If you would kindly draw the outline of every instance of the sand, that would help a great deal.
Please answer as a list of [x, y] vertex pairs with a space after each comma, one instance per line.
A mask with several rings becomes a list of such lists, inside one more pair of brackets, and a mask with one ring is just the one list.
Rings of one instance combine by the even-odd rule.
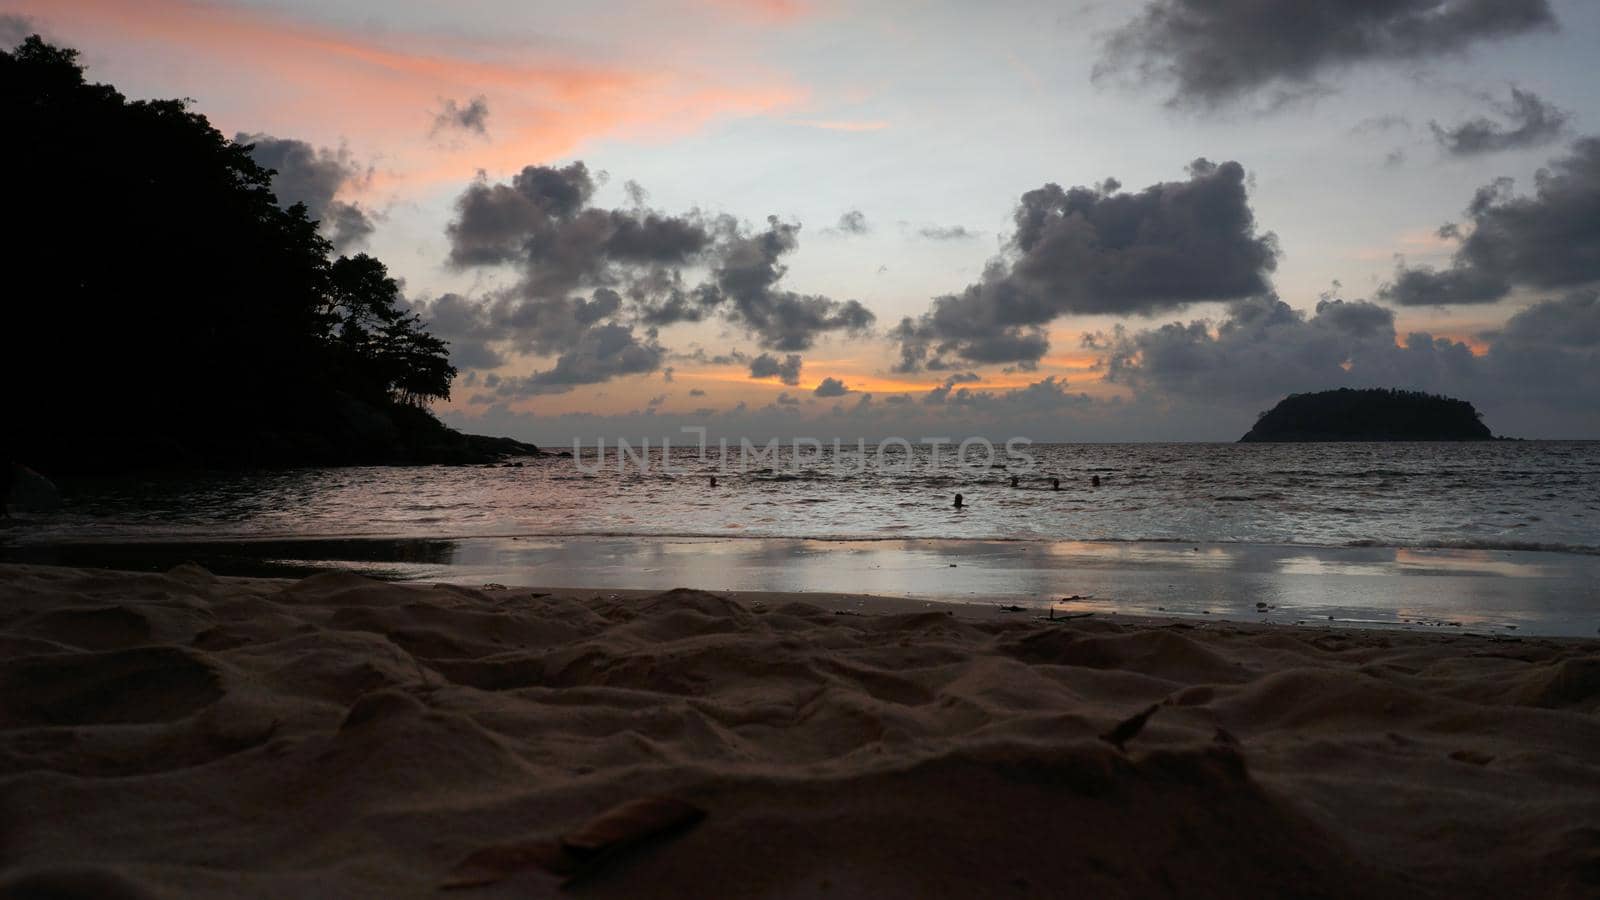
[[293, 581], [224, 579], [188, 565], [162, 575], [0, 566], [0, 897], [55, 897], [1002, 896], [1594, 897], [1600, 890], [1600, 642], [1085, 617], [1050, 623], [980, 605], [954, 609], [835, 596], [555, 591], [385, 584], [341, 573]]

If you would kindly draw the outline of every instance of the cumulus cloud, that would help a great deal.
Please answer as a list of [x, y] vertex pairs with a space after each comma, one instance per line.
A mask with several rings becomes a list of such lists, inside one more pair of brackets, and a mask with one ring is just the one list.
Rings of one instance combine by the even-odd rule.
[[[519, 293], [544, 302], [581, 288], [606, 287], [626, 297], [632, 322], [653, 329], [718, 316], [754, 335], [764, 348], [781, 351], [807, 350], [824, 333], [862, 334], [869, 330], [875, 318], [861, 303], [787, 291], [779, 285], [787, 269], [780, 259], [797, 248], [800, 225], [769, 218], [766, 230], [751, 231], [730, 216], [669, 215], [645, 207], [645, 193], [634, 185], [629, 209], [605, 209], [591, 205], [597, 181], [581, 161], [562, 167], [528, 166], [506, 183], [473, 182], [456, 201], [456, 216], [447, 227], [451, 263], [457, 267], [515, 265], [520, 271]], [[706, 280], [691, 286], [689, 271], [703, 271]]]
[[462, 104], [453, 99], [444, 100], [441, 108], [434, 116], [429, 134], [434, 137], [449, 131], [461, 131], [487, 137], [487, 123], [489, 110], [486, 97], [479, 95]]
[[1491, 103], [1496, 111], [1508, 124], [1480, 116], [1447, 128], [1435, 122], [1429, 124], [1436, 140], [1447, 153], [1454, 156], [1471, 156], [1543, 145], [1558, 139], [1566, 130], [1571, 114], [1550, 104], [1532, 92], [1512, 87], [1510, 103]]
[[1440, 270], [1427, 267], [1400, 267], [1394, 280], [1379, 291], [1382, 298], [1401, 305], [1427, 305], [1495, 302], [1518, 286], [1537, 288], [1570, 288], [1600, 281], [1600, 137], [1587, 137], [1577, 141], [1569, 155], [1556, 160], [1536, 175], [1534, 195], [1514, 195], [1512, 179], [1502, 178], [1479, 189], [1467, 209], [1468, 223], [1446, 225], [1439, 234], [1459, 241], [1450, 267]]
[[789, 354], [781, 360], [770, 354], [764, 353], [749, 361], [749, 371], [752, 378], [776, 378], [786, 385], [798, 385], [803, 358], [797, 354]]
[[1287, 97], [1324, 91], [1317, 78], [1359, 63], [1423, 60], [1462, 52], [1475, 45], [1556, 26], [1548, 0], [1302, 0], [1292, 3], [1263, 3], [1256, 0], [1150, 0], [1135, 18], [1109, 36], [1095, 70], [1095, 78], [1130, 74], [1141, 80], [1172, 84], [1172, 105], [1211, 106], [1255, 95], [1268, 95], [1268, 105], [1278, 105]]
[[585, 285], [614, 286], [651, 267], [684, 265], [708, 248], [713, 237], [697, 216], [672, 216], [641, 208], [610, 210], [589, 206], [597, 184], [582, 161], [563, 167], [527, 166], [507, 184], [477, 180], [456, 200], [456, 217], [447, 225], [451, 263], [456, 266], [515, 264], [523, 271], [522, 291], [529, 296], [550, 296]]
[[820, 295], [804, 295], [779, 288], [778, 284], [788, 270], [779, 260], [797, 247], [800, 226], [769, 217], [766, 231], [732, 237], [720, 248], [709, 288], [702, 294], [702, 303], [717, 306], [727, 302], [729, 318], [756, 336], [763, 347], [780, 351], [808, 350], [823, 333], [840, 331], [859, 335], [871, 329], [876, 317], [857, 300], [839, 301]]
[[813, 389], [813, 395], [820, 398], [837, 397], [850, 393], [851, 389], [840, 380], [834, 377], [826, 377]]
[[1246, 192], [1244, 170], [1236, 161], [1217, 164], [1200, 158], [1189, 166], [1189, 180], [1156, 184], [1136, 193], [1124, 192], [1113, 178], [1093, 187], [1062, 188], [1052, 183], [1024, 194], [1014, 214], [1015, 230], [1002, 254], [987, 265], [982, 280], [959, 293], [935, 298], [928, 313], [903, 319], [891, 334], [900, 344], [898, 371], [949, 368], [954, 358], [969, 364], [1036, 364], [1049, 347], [1043, 326], [1060, 316], [1072, 314], [1148, 314], [1198, 301], [1234, 299], [1264, 293], [1278, 253], [1274, 234], [1258, 235]]
[[370, 176], [370, 170], [357, 164], [347, 149], [316, 148], [304, 141], [242, 132], [235, 136], [235, 143], [250, 145], [249, 153], [256, 163], [273, 171], [271, 187], [281, 205], [303, 204], [309, 217], [317, 220], [336, 248], [341, 250], [362, 246], [375, 228], [369, 213], [357, 204], [334, 199], [343, 188], [362, 185]]
[[872, 230], [863, 212], [853, 208], [841, 215], [834, 229], [839, 233], [856, 235], [867, 234]]

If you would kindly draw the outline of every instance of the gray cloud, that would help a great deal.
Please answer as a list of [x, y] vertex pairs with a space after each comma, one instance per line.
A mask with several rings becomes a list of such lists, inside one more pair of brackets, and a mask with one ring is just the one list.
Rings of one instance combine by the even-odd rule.
[[1600, 351], [1600, 290], [1590, 289], [1571, 292], [1563, 298], [1542, 301], [1517, 312], [1499, 329], [1483, 333], [1479, 336], [1499, 347], [1512, 347], [1524, 349], [1557, 348]]
[[945, 226], [932, 225], [919, 228], [916, 233], [923, 238], [938, 241], [949, 241], [972, 240], [977, 238], [980, 234], [961, 225]]
[[464, 131], [483, 136], [487, 136], [487, 122], [489, 111], [486, 97], [479, 95], [462, 104], [453, 99], [445, 99], [441, 108], [435, 115], [429, 132], [430, 136], [436, 136], [447, 131]]
[[1061, 188], [1053, 183], [1024, 194], [1014, 216], [1016, 229], [1002, 255], [988, 263], [981, 281], [956, 294], [935, 298], [928, 313], [904, 320], [891, 332], [900, 345], [899, 371], [948, 368], [951, 356], [970, 364], [1035, 364], [1049, 348], [1044, 326], [1058, 317], [1071, 314], [1148, 314], [1198, 301], [1232, 299], [1263, 293], [1270, 287], [1266, 276], [1276, 266], [1277, 248], [1273, 234], [1257, 235], [1246, 193], [1244, 168], [1234, 161], [1218, 165], [1202, 159], [1190, 164], [1188, 181], [1159, 183], [1136, 193], [1121, 192], [1114, 178], [1094, 187]]
[[814, 396], [821, 398], [842, 396], [852, 391], [842, 381], [834, 377], [825, 377], [813, 390]]
[[506, 350], [552, 356], [576, 346], [592, 328], [618, 316], [624, 305], [619, 293], [606, 288], [596, 288], [588, 299], [579, 296], [527, 297], [516, 291], [501, 291], [480, 300], [471, 300], [458, 294], [445, 294], [431, 301], [413, 302], [415, 310], [431, 323], [431, 332], [451, 342], [452, 356], [459, 368], [480, 368], [503, 364], [503, 354], [490, 346], [497, 343]]
[[357, 204], [334, 200], [335, 196], [344, 186], [362, 184], [370, 175], [370, 171], [357, 164], [347, 149], [316, 148], [304, 141], [240, 132], [234, 138], [236, 143], [250, 145], [250, 155], [257, 164], [274, 171], [270, 185], [280, 204], [287, 207], [297, 203], [304, 205], [310, 218], [319, 220], [322, 228], [338, 250], [362, 245], [375, 228], [370, 215]]
[[1136, 17], [1111, 35], [1095, 68], [1096, 79], [1119, 74], [1173, 84], [1172, 105], [1211, 106], [1253, 95], [1267, 95], [1269, 107], [1285, 97], [1320, 91], [1316, 78], [1358, 63], [1418, 60], [1458, 53], [1478, 44], [1556, 26], [1547, 0], [1302, 0], [1292, 3], [1263, 3], [1256, 0], [1150, 0]]
[[1435, 139], [1448, 154], [1456, 156], [1470, 156], [1547, 144], [1559, 138], [1566, 130], [1570, 114], [1548, 103], [1532, 92], [1512, 87], [1510, 103], [1493, 103], [1495, 110], [1509, 125], [1480, 116], [1449, 128], [1442, 127], [1437, 122], [1429, 123]]
[[565, 167], [527, 166], [507, 184], [476, 181], [456, 201], [456, 218], [447, 225], [451, 263], [456, 266], [518, 264], [523, 272], [522, 292], [530, 296], [550, 296], [585, 285], [614, 286], [651, 267], [684, 265], [709, 248], [713, 236], [698, 216], [676, 217], [641, 208], [609, 210], [588, 206], [597, 185], [583, 162], [575, 162]]
[[0, 13], [0, 49], [9, 50], [20, 44], [28, 37], [41, 31], [37, 23], [29, 17], [16, 14]]
[[642, 341], [632, 327], [608, 322], [584, 330], [573, 345], [558, 356], [553, 367], [524, 377], [501, 379], [495, 390], [496, 396], [507, 397], [565, 393], [580, 385], [597, 384], [616, 377], [650, 373], [659, 369], [667, 353], [657, 342], [654, 332], [646, 332]]
[[786, 385], [798, 385], [803, 358], [797, 354], [789, 354], [781, 360], [770, 354], [764, 353], [749, 361], [749, 371], [752, 378], [776, 378]]
[[712, 285], [702, 296], [702, 302], [717, 306], [727, 301], [729, 318], [755, 335], [763, 346], [773, 350], [792, 351], [809, 349], [823, 333], [839, 331], [859, 335], [871, 329], [876, 317], [857, 300], [838, 301], [824, 296], [798, 294], [776, 286], [788, 269], [779, 260], [797, 247], [800, 226], [769, 217], [766, 231], [732, 237], [719, 249], [719, 258], [712, 272]]
[[1086, 394], [1069, 392], [1067, 379], [1050, 376], [1024, 387], [1005, 391], [995, 391], [966, 388], [952, 389], [949, 382], [930, 390], [924, 397], [924, 405], [974, 412], [986, 417], [1027, 418], [1033, 416], [1089, 407], [1094, 402]]
[[1429, 267], [1399, 268], [1394, 281], [1381, 288], [1380, 297], [1401, 305], [1484, 303], [1503, 299], [1516, 285], [1537, 288], [1569, 288], [1600, 281], [1600, 137], [1586, 137], [1576, 142], [1570, 155], [1556, 160], [1536, 175], [1534, 196], [1513, 195], [1511, 179], [1502, 178], [1478, 190], [1467, 210], [1467, 225], [1447, 224], [1439, 233], [1460, 241], [1450, 267], [1441, 271]]
[[863, 212], [853, 209], [841, 215], [835, 228], [838, 232], [857, 235], [869, 233], [872, 229]]
[[501, 336], [489, 324], [486, 306], [456, 293], [447, 293], [431, 300], [411, 301], [412, 308], [425, 322], [430, 333], [449, 342], [450, 362], [458, 369], [472, 376], [471, 370], [495, 368], [505, 363], [503, 355], [490, 344]]
[[[804, 350], [827, 332], [865, 333], [874, 322], [873, 314], [856, 300], [842, 301], [780, 289], [779, 283], [787, 270], [780, 258], [796, 249], [800, 226], [770, 218], [765, 231], [749, 232], [730, 216], [708, 217], [695, 212], [675, 217], [643, 207], [644, 192], [634, 186], [632, 208], [607, 210], [590, 206], [596, 182], [582, 161], [562, 167], [528, 166], [507, 184], [476, 181], [457, 200], [456, 218], [447, 226], [454, 266], [517, 264], [522, 270], [521, 292], [530, 297], [552, 297], [584, 286], [612, 287], [626, 295], [636, 322], [651, 328], [721, 316], [756, 336], [763, 347], [781, 351]], [[686, 288], [685, 270], [698, 267], [709, 272], [706, 282]]]

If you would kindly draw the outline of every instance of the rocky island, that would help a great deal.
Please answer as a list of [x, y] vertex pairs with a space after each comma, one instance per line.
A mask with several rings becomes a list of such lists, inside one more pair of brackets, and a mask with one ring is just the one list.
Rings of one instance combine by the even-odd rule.
[[1413, 441], [1452, 441], [1493, 440], [1493, 435], [1470, 402], [1421, 392], [1392, 389], [1342, 389], [1290, 395], [1262, 415], [1240, 442]]

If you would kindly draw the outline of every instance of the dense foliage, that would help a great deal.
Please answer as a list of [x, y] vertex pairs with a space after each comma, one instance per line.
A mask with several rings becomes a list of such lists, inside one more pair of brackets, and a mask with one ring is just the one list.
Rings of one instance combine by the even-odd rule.
[[380, 262], [368, 256], [338, 257], [301, 206], [282, 208], [270, 188], [271, 174], [180, 100], [130, 101], [110, 86], [88, 82], [74, 52], [31, 37], [10, 52], [0, 52], [0, 118], [7, 126], [0, 153], [8, 179], [4, 303], [7, 384], [15, 399], [7, 425], [8, 455], [42, 469], [119, 468], [142, 464], [350, 462], [407, 454], [406, 436], [450, 434], [422, 407], [448, 395], [453, 375], [443, 342], [429, 335], [400, 301], [399, 288]]
[[1391, 389], [1345, 389], [1290, 395], [1260, 417], [1252, 430], [1240, 440], [1247, 442], [1267, 441], [1484, 440], [1492, 438], [1490, 430], [1480, 421], [1481, 416], [1470, 402], [1421, 392]]

